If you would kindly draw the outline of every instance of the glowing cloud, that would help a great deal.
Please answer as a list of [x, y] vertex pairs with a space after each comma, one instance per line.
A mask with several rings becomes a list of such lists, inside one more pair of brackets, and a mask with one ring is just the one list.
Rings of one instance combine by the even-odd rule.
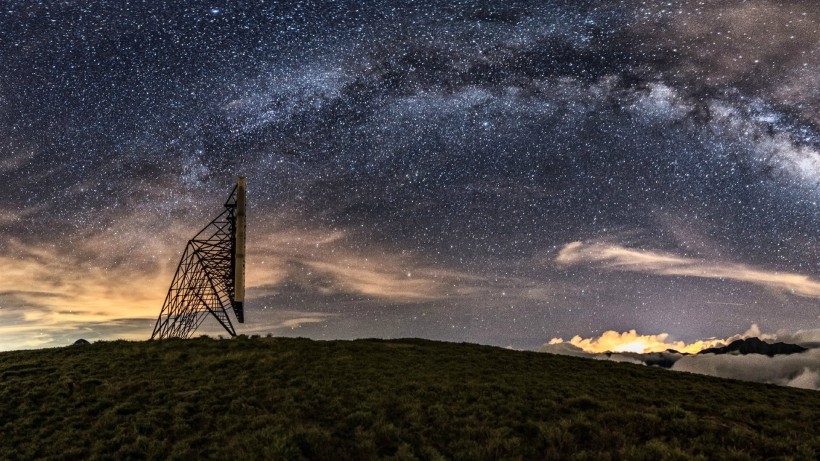
[[[119, 227], [127, 231], [103, 232], [88, 236], [69, 251], [56, 246], [36, 244], [13, 239], [0, 243], [5, 252], [0, 257], [0, 349], [62, 345], [82, 336], [89, 339], [124, 338], [141, 339], [147, 337], [161, 306], [185, 242], [197, 230], [176, 220], [167, 223], [164, 238], [158, 239], [154, 228], [145, 224], [148, 220], [136, 215], [121, 217]], [[283, 229], [256, 235], [248, 249], [248, 277], [246, 284], [251, 299], [276, 293], [284, 283], [293, 283], [313, 289], [320, 295], [353, 294], [399, 303], [439, 299], [452, 295], [469, 293], [470, 284], [482, 279], [455, 271], [431, 268], [407, 255], [374, 248], [351, 249], [345, 231], [318, 229]], [[262, 333], [325, 321], [331, 317], [322, 314], [289, 312], [285, 315], [266, 319]], [[121, 248], [130, 248], [126, 258]], [[0, 208], [0, 224], [5, 215]]]
[[18, 257], [0, 256], [0, 293], [18, 301], [19, 305], [32, 307], [23, 311], [24, 320], [37, 320], [40, 325], [46, 326], [53, 323], [105, 321], [114, 318], [130, 318], [147, 316], [151, 307], [161, 304], [164, 293], [154, 287], [164, 280], [156, 274], [145, 275], [135, 274], [118, 268], [86, 267], [77, 264], [71, 257], [59, 254], [55, 249], [44, 247], [25, 247], [17, 242], [16, 253], [24, 253]]
[[582, 338], [577, 335], [568, 341], [558, 338], [554, 338], [549, 341], [548, 345], [565, 344], [570, 344], [588, 353], [621, 352], [647, 353], [656, 352], [661, 352], [671, 349], [687, 353], [696, 353], [704, 349], [725, 344], [724, 340], [713, 339], [696, 341], [688, 344], [682, 341], [672, 341], [668, 333], [662, 333], [654, 335], [640, 335], [635, 329], [620, 333], [612, 330], [604, 332], [600, 337]]
[[667, 253], [627, 248], [622, 246], [608, 244], [574, 242], [564, 245], [556, 259], [559, 264], [570, 265], [586, 264], [613, 270], [646, 273], [671, 276], [683, 276], [716, 279], [724, 279], [755, 284], [780, 291], [805, 297], [820, 298], [820, 281], [801, 274], [768, 271], [745, 265], [705, 261], [700, 259], [682, 257]]
[[[809, 342], [813, 339], [820, 338], [820, 330], [801, 330], [795, 333], [780, 331], [775, 334], [763, 333], [757, 324], [752, 324], [750, 328], [743, 333], [734, 335], [725, 339], [710, 338], [700, 340], [690, 343], [672, 340], [668, 333], [649, 335], [638, 334], [635, 329], [623, 332], [609, 330], [597, 337], [583, 338], [577, 335], [568, 341], [558, 338], [552, 338], [547, 345], [572, 345], [584, 352], [594, 354], [609, 352], [625, 352], [642, 353], [661, 352], [671, 349], [681, 352], [693, 354], [697, 353], [704, 349], [726, 345], [736, 340], [755, 337], [768, 341], [791, 341], [796, 343]], [[556, 350], [561, 350], [557, 348], [550, 348]]]
[[[72, 256], [62, 254], [53, 248], [28, 246], [18, 242], [9, 243], [17, 257], [0, 256], [0, 339], [0, 348], [36, 347], [49, 345], [66, 332], [81, 329], [87, 332], [96, 325], [105, 324], [108, 330], [120, 329], [120, 322], [132, 319], [147, 319], [155, 316], [165, 294], [166, 277], [159, 271], [148, 273], [138, 273], [122, 268], [89, 267], [78, 264]], [[129, 338], [134, 331], [117, 331], [117, 337]]]

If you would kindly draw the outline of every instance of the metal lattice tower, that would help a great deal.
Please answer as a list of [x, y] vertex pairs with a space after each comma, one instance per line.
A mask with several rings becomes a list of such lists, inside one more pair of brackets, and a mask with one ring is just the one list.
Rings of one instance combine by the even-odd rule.
[[174, 337], [189, 338], [208, 316], [212, 315], [232, 337], [237, 335], [228, 312], [232, 310], [237, 321], [244, 324], [245, 226], [245, 202], [246, 182], [244, 177], [239, 177], [236, 185], [225, 204], [225, 210], [214, 219], [189, 241], [182, 256], [152, 334], [151, 339], [160, 339]]

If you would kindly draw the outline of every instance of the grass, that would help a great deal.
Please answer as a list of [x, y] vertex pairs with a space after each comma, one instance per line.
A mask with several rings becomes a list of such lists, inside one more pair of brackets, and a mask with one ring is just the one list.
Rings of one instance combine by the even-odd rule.
[[113, 341], [55, 349], [0, 353], [0, 459], [256, 459], [533, 460], [566, 459], [589, 460], [738, 460], [771, 459], [817, 460], [820, 453], [820, 392], [739, 382], [632, 365], [509, 350], [485, 346], [416, 340], [309, 341], [305, 339], [239, 338], [230, 340], [199, 339], [144, 342]]

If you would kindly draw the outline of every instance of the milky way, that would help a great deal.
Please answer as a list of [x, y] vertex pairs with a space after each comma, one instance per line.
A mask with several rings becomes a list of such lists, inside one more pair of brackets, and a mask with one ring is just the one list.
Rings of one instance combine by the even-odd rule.
[[555, 336], [594, 335], [609, 329], [666, 333], [683, 340], [735, 334], [755, 323], [771, 330], [820, 327], [820, 128], [820, 14], [813, 0], [692, 2], [584, 1], [500, 2], [182, 2], [181, 6], [159, 6], [157, 2], [4, 2], [0, 17], [0, 349], [64, 343], [74, 338], [147, 338], [186, 240], [218, 212], [236, 174], [247, 175], [249, 188], [247, 332], [329, 338], [414, 336], [534, 349]]

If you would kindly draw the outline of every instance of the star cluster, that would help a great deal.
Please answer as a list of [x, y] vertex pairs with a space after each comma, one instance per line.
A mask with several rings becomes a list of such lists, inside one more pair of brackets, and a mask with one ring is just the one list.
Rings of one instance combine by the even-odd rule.
[[556, 336], [592, 335], [606, 330], [664, 332], [685, 340], [734, 334], [755, 323], [771, 329], [817, 328], [820, 291], [820, 86], [820, 16], [813, 1], [670, 1], [411, 2], [383, 0], [370, 2], [319, 1], [239, 2], [6, 2], [0, 12], [0, 256], [0, 348], [59, 343], [63, 337], [146, 337], [184, 244], [217, 210], [237, 173], [249, 176], [248, 331], [327, 338], [414, 336], [533, 348]]

